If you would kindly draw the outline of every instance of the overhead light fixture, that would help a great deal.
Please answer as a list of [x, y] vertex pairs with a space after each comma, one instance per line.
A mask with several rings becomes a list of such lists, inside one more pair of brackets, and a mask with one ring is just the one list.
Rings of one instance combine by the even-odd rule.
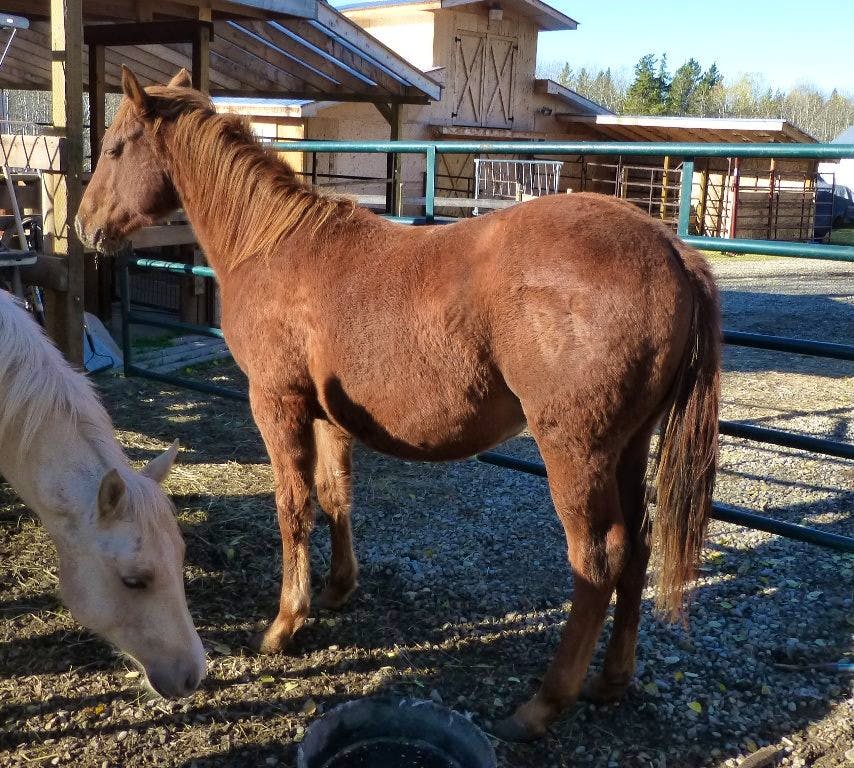
[[500, 22], [503, 18], [503, 10], [499, 7], [491, 7], [488, 12], [488, 17], [490, 22]]

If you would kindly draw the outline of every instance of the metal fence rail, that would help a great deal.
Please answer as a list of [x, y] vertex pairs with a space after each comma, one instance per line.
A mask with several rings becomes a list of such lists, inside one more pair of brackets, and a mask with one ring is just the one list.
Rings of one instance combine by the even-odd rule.
[[[435, 218], [437, 154], [623, 155], [682, 157], [683, 161], [677, 233], [686, 243], [705, 250], [854, 262], [854, 247], [797, 242], [730, 239], [690, 236], [689, 229], [695, 157], [739, 157], [840, 159], [854, 156], [854, 145], [754, 144], [681, 144], [650, 142], [625, 143], [613, 142], [397, 142], [288, 141], [269, 143], [276, 151], [423, 154], [427, 167], [423, 216], [391, 216], [387, 217], [405, 224], [445, 223], [452, 220]], [[147, 318], [131, 311], [129, 299], [129, 267], [213, 278], [212, 268], [148, 259], [129, 258], [121, 266], [123, 351], [125, 356], [125, 374], [146, 377], [168, 384], [239, 400], [248, 399], [245, 392], [168, 374], [156, 374], [133, 364], [129, 325], [136, 322], [222, 338], [222, 332], [216, 328]], [[763, 517], [754, 513], [725, 505], [715, 504], [712, 517], [784, 536], [854, 553], [854, 539]], [[735, 422], [721, 421], [721, 434], [783, 446], [846, 459], [854, 459], [854, 445]], [[754, 334], [728, 330], [723, 333], [725, 343], [775, 351], [854, 361], [854, 345]], [[544, 465], [489, 451], [476, 457], [481, 461], [545, 477]]]

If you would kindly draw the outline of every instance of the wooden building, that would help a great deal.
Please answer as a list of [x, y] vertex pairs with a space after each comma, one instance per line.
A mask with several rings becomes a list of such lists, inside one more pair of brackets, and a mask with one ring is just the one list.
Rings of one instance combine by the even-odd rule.
[[[811, 142], [815, 140], [782, 120], [729, 120], [619, 116], [557, 83], [534, 76], [539, 31], [574, 30], [577, 22], [538, 0], [507, 0], [497, 3], [471, 0], [366, 0], [337, 6], [348, 17], [443, 85], [442, 99], [427, 105], [406, 106], [397, 116], [398, 126], [390, 134], [414, 140], [541, 140], [751, 142]], [[694, 181], [694, 229], [714, 235], [802, 240], [811, 239], [816, 165], [813, 161], [731, 161], [699, 160]], [[560, 191], [590, 189], [624, 197], [668, 221], [675, 222], [682, 166], [674, 159], [623, 157], [562, 157]], [[368, 105], [324, 102], [291, 105], [287, 113], [274, 114], [272, 104], [232, 103], [225, 108], [252, 114], [261, 133], [318, 139], [386, 139], [390, 136], [387, 120]], [[363, 203], [384, 206], [392, 170], [383, 156], [328, 154], [306, 159], [291, 156], [291, 160], [320, 184], [358, 195]], [[483, 209], [473, 155], [440, 155], [436, 189], [442, 212], [458, 216]], [[423, 196], [423, 159], [417, 155], [402, 157], [403, 200], [414, 212]], [[485, 157], [480, 165], [495, 175], [504, 168], [497, 158], [491, 169]], [[534, 158], [519, 156], [518, 176]], [[497, 183], [486, 197], [501, 189], [503, 197], [512, 185]], [[449, 197], [461, 200], [461, 205], [450, 205]]]

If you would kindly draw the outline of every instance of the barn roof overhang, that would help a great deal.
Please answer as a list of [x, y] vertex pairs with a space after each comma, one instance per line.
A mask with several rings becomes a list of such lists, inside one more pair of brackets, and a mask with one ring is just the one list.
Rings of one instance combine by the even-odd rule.
[[333, 5], [344, 13], [398, 8], [403, 7], [410, 8], [414, 6], [424, 10], [436, 10], [449, 9], [464, 6], [477, 6], [493, 10], [507, 10], [532, 19], [542, 31], [550, 31], [575, 30], [579, 23], [541, 0], [333, 0]]
[[580, 116], [613, 115], [611, 111], [596, 102], [591, 100], [551, 79], [535, 79], [534, 84], [534, 92], [541, 95], [551, 96], [567, 104], [572, 110], [572, 114]]
[[[165, 33], [172, 24], [198, 22], [210, 10], [210, 91], [212, 95], [274, 97], [389, 103], [427, 103], [441, 98], [441, 86], [322, 0], [214, 0], [210, 3], [198, 0], [83, 0], [83, 18], [86, 40], [105, 42], [105, 84], [107, 92], [120, 90], [122, 63], [132, 68], [143, 83], [166, 82], [181, 67], [192, 68], [191, 42], [178, 42]], [[25, 15], [31, 22], [28, 29], [18, 29], [0, 72], [0, 88], [49, 89], [51, 81], [50, 0], [5, 0], [5, 11]], [[127, 45], [118, 45], [110, 41], [123, 39], [119, 27], [128, 29]], [[84, 83], [88, 83], [88, 66], [84, 55]], [[5, 31], [0, 39], [3, 45], [10, 32]]]
[[592, 139], [622, 141], [686, 142], [749, 143], [816, 143], [816, 139], [787, 121], [780, 119], [754, 119], [732, 118], [629, 116], [607, 114], [591, 116], [572, 113], [557, 113], [558, 120], [566, 126], [584, 134]]

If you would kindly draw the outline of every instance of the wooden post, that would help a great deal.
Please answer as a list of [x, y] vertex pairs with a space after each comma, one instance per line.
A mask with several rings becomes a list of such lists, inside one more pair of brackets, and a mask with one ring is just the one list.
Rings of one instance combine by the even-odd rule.
[[[396, 153], [388, 153], [387, 158], [387, 190], [386, 194], [387, 206], [387, 213], [400, 216], [402, 212], [403, 201], [401, 171], [401, 155]], [[398, 103], [389, 104], [388, 112], [383, 112], [390, 125], [390, 140], [395, 141], [401, 139], [402, 129], [402, 106]]]
[[194, 35], [192, 46], [192, 84], [195, 89], [208, 93], [210, 89], [210, 77], [209, 73], [210, 55], [210, 32], [208, 26], [199, 27]]
[[702, 236], [706, 234], [706, 213], [708, 197], [710, 159], [706, 159], [704, 167], [701, 173], [701, 183], [700, 196], [697, 209], [698, 225], [698, 233]]
[[73, 231], [72, 223], [82, 196], [83, 148], [82, 50], [83, 42], [82, 17], [82, 0], [50, 0], [51, 28], [52, 120], [54, 128], [67, 137], [64, 173], [44, 173], [42, 187], [42, 209], [44, 220], [45, 250], [62, 256], [68, 260], [68, 290], [63, 293], [46, 291], [46, 308], [48, 332], [68, 359], [79, 364], [83, 361], [82, 333], [83, 319], [83, 247]]
[[771, 158], [770, 162], [769, 177], [768, 217], [767, 218], [767, 239], [770, 240], [774, 239], [774, 212], [776, 173], [776, 158]]
[[[200, 286], [198, 280], [190, 276], [181, 277], [180, 289], [179, 312], [181, 321], [199, 324], [209, 323], [210, 319], [204, 316], [208, 301], [205, 294], [207, 286]], [[210, 89], [210, 27], [201, 25], [193, 34], [192, 49], [192, 84], [195, 89], [208, 93]], [[192, 263], [196, 257], [194, 247], [182, 247], [177, 249], [183, 263]], [[200, 21], [211, 21], [211, 8], [200, 7], [198, 12]], [[211, 286], [210, 290], [217, 290]]]
[[662, 180], [660, 198], [660, 220], [666, 220], [667, 216], [667, 206], [669, 190], [668, 189], [670, 162], [670, 156], [665, 156], [663, 161]]
[[[89, 77], [90, 157], [91, 170], [95, 171], [105, 130], [105, 46], [93, 43], [88, 46]], [[95, 254], [87, 253], [84, 257], [84, 282], [85, 286], [84, 305], [87, 311], [95, 313], [104, 321], [109, 320], [112, 313], [112, 259], [99, 259]]]
[[731, 216], [729, 224], [728, 237], [735, 240], [737, 234], [740, 186], [740, 180], [741, 158], [737, 157], [733, 159], [731, 182], [732, 197], [730, 207]]
[[91, 170], [95, 170], [105, 129], [105, 46], [98, 44], [89, 44], [89, 98]]

